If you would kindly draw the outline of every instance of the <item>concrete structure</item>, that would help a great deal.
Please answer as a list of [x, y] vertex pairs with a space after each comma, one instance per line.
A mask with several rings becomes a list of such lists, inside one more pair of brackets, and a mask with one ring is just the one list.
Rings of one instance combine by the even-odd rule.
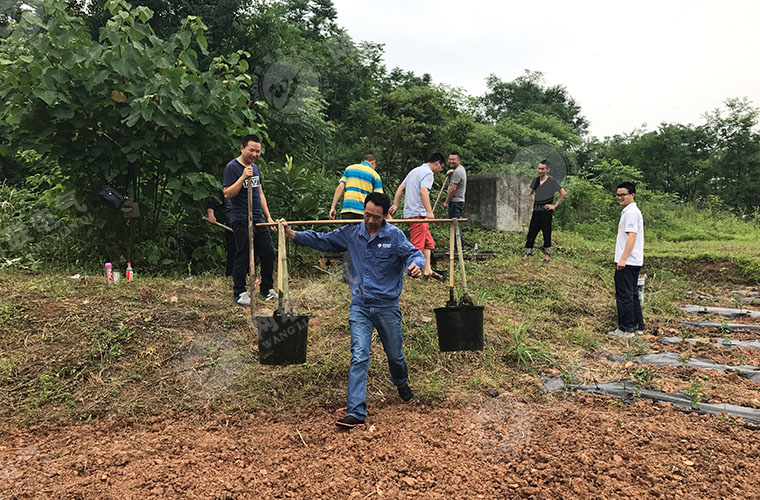
[[469, 218], [469, 226], [478, 226], [505, 231], [520, 232], [527, 229], [531, 215], [530, 209], [529, 188], [530, 180], [512, 175], [497, 173], [468, 176], [465, 209], [463, 216]]

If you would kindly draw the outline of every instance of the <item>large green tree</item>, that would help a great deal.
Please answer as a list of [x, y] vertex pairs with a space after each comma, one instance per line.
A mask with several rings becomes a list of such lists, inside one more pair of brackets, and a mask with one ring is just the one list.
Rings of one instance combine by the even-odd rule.
[[706, 126], [715, 143], [715, 147], [706, 163], [705, 176], [711, 189], [722, 198], [727, 205], [751, 214], [759, 206], [758, 197], [760, 190], [760, 134], [757, 130], [760, 116], [760, 109], [756, 108], [746, 99], [727, 99], [724, 109], [718, 109], [706, 115], [707, 121]]
[[488, 89], [485, 94], [480, 100], [482, 114], [489, 122], [497, 122], [507, 119], [513, 119], [528, 110], [545, 116], [555, 116], [573, 129], [578, 136], [586, 134], [589, 124], [587, 119], [582, 115], [580, 106], [569, 94], [563, 85], [545, 86], [542, 73], [533, 71], [526, 71], [526, 73], [512, 81], [505, 82], [492, 73], [486, 80]]
[[199, 52], [206, 52], [205, 25], [196, 17], [184, 19], [179, 30], [166, 39], [157, 36], [149, 24], [153, 12], [145, 6], [133, 8], [123, 0], [110, 0], [105, 4], [112, 16], [100, 32], [99, 40], [93, 40], [81, 18], [70, 15], [62, 1], [46, 0], [44, 17], [24, 13], [24, 22], [39, 28], [39, 33], [29, 37], [19, 30], [0, 43], [0, 89], [3, 150], [34, 149], [43, 155], [43, 161], [56, 160], [60, 174], [57, 181], [92, 208], [101, 239], [115, 241], [124, 230], [124, 221], [98, 203], [96, 194], [107, 182], [139, 202], [142, 216], [134, 238], [152, 239], [155, 246], [179, 244], [170, 228], [220, 188], [219, 178], [211, 173], [212, 168], [232, 155], [242, 133], [264, 133], [262, 122], [250, 98], [248, 64], [241, 53], [215, 58], [206, 70], [198, 66]]

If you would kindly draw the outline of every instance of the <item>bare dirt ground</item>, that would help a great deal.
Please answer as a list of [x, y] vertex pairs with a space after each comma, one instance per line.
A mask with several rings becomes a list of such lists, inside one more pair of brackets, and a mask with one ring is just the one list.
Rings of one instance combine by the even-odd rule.
[[242, 499], [279, 498], [677, 498], [760, 498], [760, 436], [737, 419], [684, 413], [671, 408], [640, 401], [630, 406], [602, 396], [570, 394], [543, 404], [523, 402], [504, 392], [496, 397], [467, 402], [448, 400], [436, 405], [388, 404], [372, 408], [366, 425], [347, 432], [337, 430], [332, 423], [342, 412], [319, 409], [304, 415], [262, 413], [233, 417], [167, 414], [142, 421], [111, 423], [104, 420], [85, 424], [45, 424], [30, 428], [5, 427], [0, 448], [0, 499], [167, 498]]

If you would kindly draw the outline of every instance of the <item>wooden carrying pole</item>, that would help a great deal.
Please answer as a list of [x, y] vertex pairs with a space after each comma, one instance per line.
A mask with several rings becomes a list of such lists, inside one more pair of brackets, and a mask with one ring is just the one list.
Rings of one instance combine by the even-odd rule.
[[[338, 225], [362, 223], [364, 219], [338, 219], [334, 220], [307, 220], [285, 221], [289, 226], [304, 225], [325, 225], [334, 224]], [[388, 223], [397, 224], [435, 223], [451, 223], [455, 219], [386, 219]], [[257, 223], [255, 227], [270, 227], [277, 226], [279, 222], [274, 222], [270, 223]], [[468, 218], [458, 219], [459, 223], [468, 222]]]
[[442, 187], [436, 199], [435, 203], [433, 207], [433, 213], [434, 213], [441, 196], [445, 189], [447, 183], [449, 179], [449, 176], [446, 176]]
[[450, 224], [449, 259], [449, 299], [445, 306], [450, 307], [454, 307], [457, 305], [454, 294], [454, 265], [455, 237], [455, 225], [453, 221]]
[[[218, 222], [215, 222], [211, 224], [213, 224], [226, 230], [230, 232], [234, 232], [235, 231], [231, 228], [223, 224]], [[208, 218], [208, 217], [203, 216], [202, 219], [210, 222]]]
[[254, 292], [255, 270], [254, 247], [253, 243], [254, 239], [253, 206], [253, 185], [252, 178], [248, 178], [248, 228], [249, 250], [249, 271], [250, 289], [249, 293], [251, 305], [250, 306], [250, 316], [251, 326], [255, 325], [254, 304]]
[[290, 308], [289, 305], [288, 280], [286, 247], [286, 240], [285, 233], [283, 228], [282, 221], [278, 221], [278, 290], [280, 313], [281, 315], [285, 315]]

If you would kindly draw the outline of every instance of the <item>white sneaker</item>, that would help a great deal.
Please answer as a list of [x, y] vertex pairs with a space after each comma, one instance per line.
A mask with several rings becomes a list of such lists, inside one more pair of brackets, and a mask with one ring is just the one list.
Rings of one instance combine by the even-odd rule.
[[242, 292], [238, 297], [233, 300], [238, 304], [242, 306], [249, 306], [251, 305], [251, 301], [250, 296], [246, 293], [248, 292]]
[[611, 331], [610, 330], [609, 335], [626, 338], [631, 338], [635, 336], [635, 332], [628, 332], [624, 331], [619, 328], [615, 329], [617, 330]]
[[269, 289], [269, 290], [266, 294], [262, 293], [259, 294], [262, 299], [266, 301], [272, 300], [278, 298], [278, 296], [274, 289]]

